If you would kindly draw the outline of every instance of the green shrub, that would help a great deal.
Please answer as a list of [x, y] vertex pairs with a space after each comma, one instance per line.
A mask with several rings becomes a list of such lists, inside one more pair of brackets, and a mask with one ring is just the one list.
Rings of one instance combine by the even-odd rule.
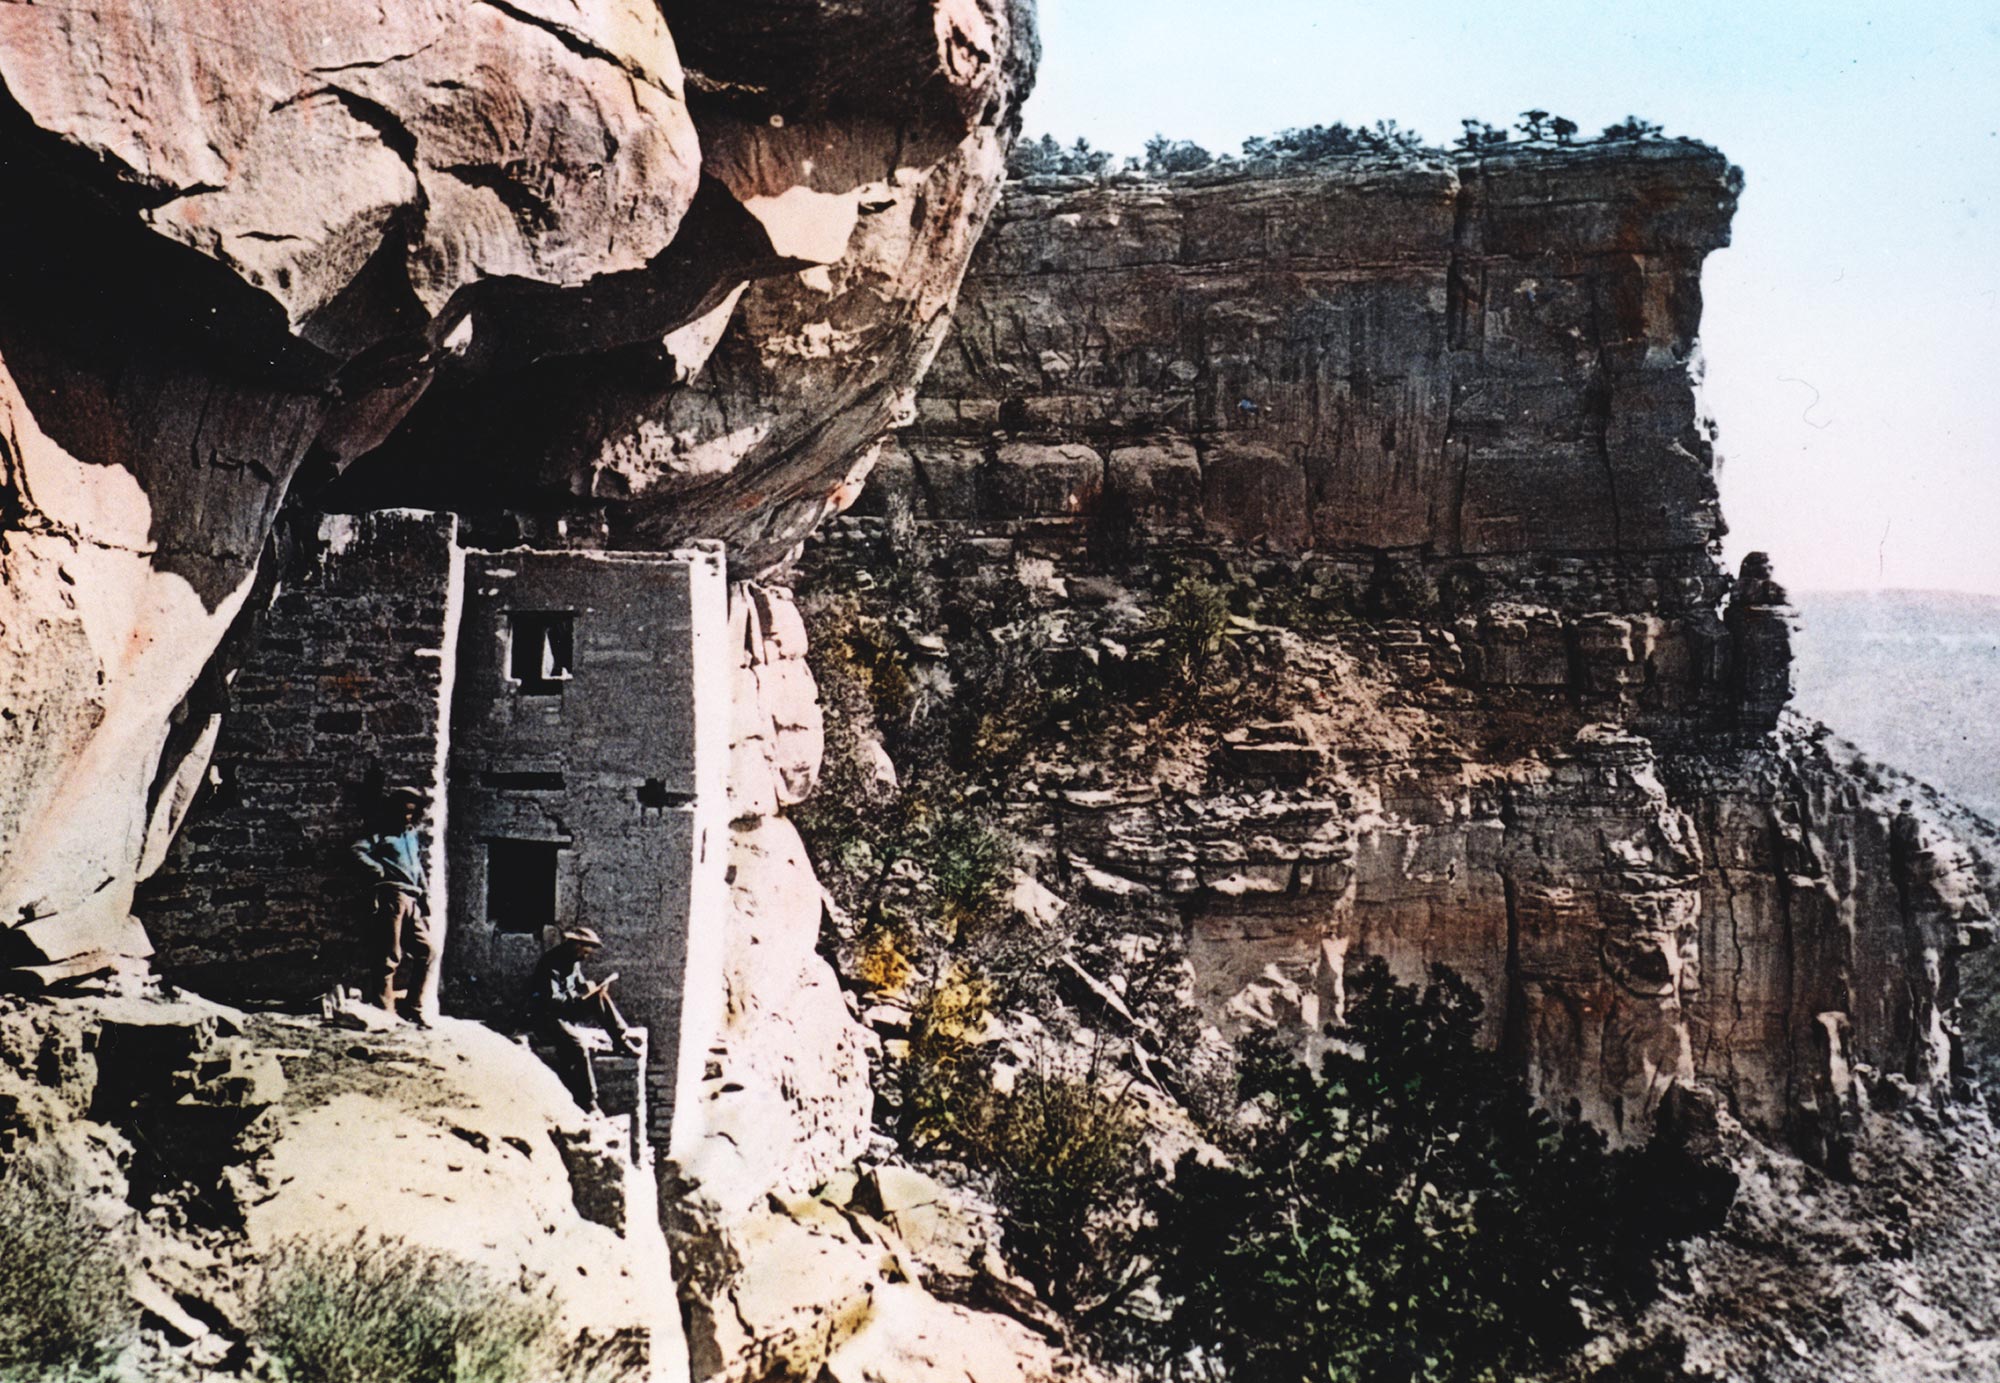
[[1539, 142], [1549, 137], [1551, 117], [1550, 112], [1538, 108], [1521, 112], [1520, 122], [1515, 127], [1531, 142]]
[[953, 648], [953, 759], [967, 772], [990, 781], [1003, 777], [1027, 753], [1046, 742], [1065, 722], [1070, 732], [1099, 728], [1111, 710], [1112, 698], [1103, 670], [1091, 654], [1064, 643], [1066, 632], [1051, 617], [1041, 616], [1017, 622], [987, 638], [965, 640]]
[[1415, 131], [1402, 129], [1395, 120], [1378, 121], [1373, 127], [1350, 127], [1343, 122], [1286, 129], [1273, 136], [1249, 138], [1244, 141], [1242, 151], [1246, 159], [1291, 158], [1307, 161], [1351, 155], [1368, 154], [1408, 157], [1423, 152], [1423, 137]]
[[1604, 141], [1624, 141], [1653, 139], [1661, 137], [1663, 131], [1660, 124], [1629, 114], [1624, 120], [1605, 127], [1599, 137]]
[[136, 1334], [137, 1320], [122, 1264], [120, 1231], [105, 1228], [92, 1214], [73, 1168], [46, 1155], [15, 1156], [0, 1179], [0, 1380], [82, 1380], [106, 1377], [112, 1361]]
[[1457, 148], [1470, 152], [1505, 145], [1509, 138], [1508, 132], [1483, 121], [1468, 118], [1461, 120], [1463, 131], [1454, 143]]
[[1049, 707], [1035, 650], [1026, 639], [967, 641], [954, 660], [956, 690], [954, 759], [975, 774], [996, 776], [1009, 768], [1042, 728]]
[[1076, 175], [1100, 175], [1108, 170], [1115, 156], [1109, 152], [1094, 149], [1087, 140], [1079, 138], [1066, 148], [1050, 134], [1044, 134], [1038, 140], [1023, 138], [1016, 143], [1008, 161], [1008, 172], [1011, 177], [1026, 177], [1047, 174]]
[[1161, 175], [1197, 171], [1208, 167], [1214, 163], [1214, 157], [1205, 149], [1191, 141], [1170, 139], [1162, 134], [1157, 134], [1144, 145], [1143, 167], [1148, 174]]
[[1023, 1072], [1011, 1092], [994, 1100], [989, 1119], [970, 1150], [971, 1159], [993, 1171], [1005, 1247], [1011, 1262], [1060, 1313], [1075, 1314], [1116, 1296], [1132, 1269], [1137, 1180], [1142, 1165], [1139, 1122], [1128, 1093], [1094, 1071], [1081, 1078]]
[[1260, 1114], [1229, 1167], [1183, 1157], [1172, 1184], [1156, 1190], [1152, 1251], [1163, 1295], [1174, 1304], [1170, 1328], [1153, 1333], [1162, 1372], [1193, 1351], [1231, 1376], [1280, 1383], [1498, 1383], [1530, 1374], [1581, 1343], [1588, 1336], [1587, 1307], [1633, 1308], [1654, 1291], [1654, 1258], [1673, 1239], [1717, 1226], [1734, 1192], [1734, 1176], [1660, 1148], [1607, 1155], [1603, 1137], [1581, 1121], [1558, 1122], [1536, 1109], [1501, 1057], [1477, 1046], [1479, 1000], [1442, 968], [1423, 991], [1396, 984], [1375, 960], [1349, 982], [1349, 1049], [1330, 1051], [1318, 1076], [1268, 1041], [1245, 1047], [1241, 1091]]
[[1177, 582], [1162, 605], [1159, 629], [1163, 665], [1170, 688], [1191, 697], [1198, 696], [1226, 645], [1231, 626], [1227, 592], [1221, 587], [1195, 577], [1186, 577]]
[[517, 1383], [559, 1373], [554, 1300], [507, 1286], [463, 1258], [393, 1239], [359, 1235], [348, 1241], [293, 1240], [279, 1246], [266, 1261], [252, 1311], [256, 1336], [281, 1383]]
[[[920, 700], [908, 657], [880, 609], [851, 592], [809, 595], [804, 610], [814, 632], [808, 658], [826, 714], [823, 767], [817, 791], [792, 814], [830, 891], [845, 910], [861, 919], [873, 918], [890, 867], [909, 854], [920, 827], [925, 794], [898, 790], [877, 780], [878, 748], [892, 751], [908, 740]], [[908, 762], [913, 756], [905, 750], [897, 756]]]
[[826, 705], [837, 707], [852, 720], [856, 712], [864, 712], [874, 725], [891, 732], [906, 728], [920, 708], [913, 663], [890, 621], [875, 607], [848, 593], [807, 602], [806, 613], [814, 628], [814, 639], [807, 658]]
[[954, 924], [977, 914], [995, 897], [1012, 861], [1012, 852], [1002, 837], [984, 825], [977, 814], [963, 801], [954, 802], [931, 820], [923, 862]]
[[901, 801], [901, 812], [886, 813], [881, 855], [883, 884], [897, 886], [896, 907], [873, 906], [874, 920], [903, 923], [951, 940], [972, 932], [989, 916], [1015, 856], [1010, 841], [984, 824], [979, 807], [966, 799], [962, 785], [950, 779], [909, 790]]

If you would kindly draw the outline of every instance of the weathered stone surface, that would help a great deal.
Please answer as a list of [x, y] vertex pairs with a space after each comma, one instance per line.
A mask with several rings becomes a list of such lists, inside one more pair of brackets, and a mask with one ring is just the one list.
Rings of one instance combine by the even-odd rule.
[[1078, 1368], [1017, 1321], [940, 1302], [908, 1279], [900, 1248], [822, 1201], [802, 1201], [783, 1212], [766, 1212], [742, 1226], [738, 1241], [745, 1255], [745, 1270], [711, 1292], [697, 1292], [690, 1310], [694, 1378], [736, 1380], [811, 1378], [850, 1383], [1035, 1383], [1079, 1375]]
[[[671, 545], [695, 536], [723, 536], [748, 570], [779, 558], [833, 508], [849, 460], [913, 410], [914, 385], [937, 349], [963, 266], [998, 191], [1015, 90], [1033, 51], [1025, 9], [1008, 1], [940, 2], [854, 22], [846, 10], [753, 5], [741, 21], [718, 19], [708, 6], [684, 5], [686, 23], [765, 34], [769, 49], [713, 44], [689, 97], [703, 144], [705, 186], [678, 241], [697, 262], [728, 266], [720, 284], [688, 283], [682, 294], [708, 312], [726, 288], [751, 280], [708, 358], [676, 364], [682, 380], [667, 388], [657, 351], [638, 347], [588, 367], [547, 359], [501, 388], [442, 381], [392, 446], [396, 486], [416, 487], [435, 506], [465, 480], [466, 458], [476, 448], [483, 476], [497, 464], [516, 498], [547, 508], [605, 511], [627, 545]], [[831, 55], [818, 46], [878, 37], [885, 46], [976, 31], [981, 36], [922, 83], [842, 85], [839, 99], [799, 98], [782, 86], [745, 85], [739, 72], [777, 69], [814, 82]]]
[[[1185, 935], [1191, 1003], [1223, 1034], [1274, 1024], [1309, 1042], [1339, 1016], [1346, 968], [1376, 956], [1407, 982], [1447, 965], [1485, 1001], [1484, 1032], [1551, 1108], [1575, 1107], [1618, 1140], [1644, 1138], [1667, 1092], [1700, 1082], [1752, 1129], [1837, 1166], [1853, 1133], [1860, 1071], [1889, 1072], [1934, 1092], [1949, 1092], [1962, 1061], [1953, 1021], [1959, 959], [1991, 926], [1975, 872], [1935, 819], [1910, 812], [1837, 765], [1800, 725], [1779, 721], [1786, 669], [1782, 598], [1758, 563], [1749, 564], [1727, 624], [1690, 603], [1718, 586], [1691, 569], [1685, 583], [1563, 561], [1432, 586], [1409, 569], [1133, 527], [1138, 552], [1109, 561], [1086, 533], [1063, 535], [1010, 520], [934, 520], [921, 524], [919, 548], [950, 553], [955, 621], [933, 655], [948, 678], [993, 630], [1041, 630], [1047, 678], [1077, 649], [1131, 649], [1159, 636], [1163, 572], [1200, 571], [1244, 611], [1200, 712], [1128, 718], [1042, 746], [994, 786], [1008, 828], [1045, 860], [1045, 880], [1132, 921], [1134, 933]], [[886, 560], [881, 520], [848, 518], [832, 530], [807, 572]]]
[[1133, 521], [1149, 527], [1164, 527], [1193, 522], [1201, 511], [1203, 478], [1199, 459], [1191, 443], [1169, 438], [1159, 444], [1114, 448], [1108, 458], [1106, 481], [1107, 495], [1122, 505]]
[[1104, 485], [1105, 463], [1091, 448], [1076, 444], [1046, 446], [1029, 443], [1006, 443], [999, 447], [985, 487], [992, 509], [1031, 517], [1079, 515], [1098, 504]]
[[[432, 1030], [358, 1034], [308, 1019], [243, 1014], [198, 1000], [74, 998], [62, 1005], [0, 1000], [0, 1095], [8, 1157], [34, 1157], [73, 1168], [84, 1213], [117, 1234], [137, 1269], [133, 1292], [148, 1311], [165, 1307], [199, 1366], [248, 1345], [261, 1273], [282, 1245], [340, 1246], [383, 1238], [462, 1259], [497, 1283], [552, 1297], [564, 1339], [624, 1340], [627, 1378], [673, 1383], [689, 1376], [666, 1241], [659, 1231], [651, 1174], [629, 1163], [622, 1126], [585, 1120], [552, 1072], [526, 1048], [478, 1025], [447, 1020]], [[208, 1372], [160, 1365], [128, 1365], [134, 1377], [198, 1377]]]
[[[214, 657], [233, 621], [271, 596], [252, 579], [297, 475], [315, 492], [342, 473], [340, 509], [405, 504], [468, 515], [512, 504], [534, 532], [639, 546], [723, 537], [741, 567], [764, 567], [853, 497], [855, 466], [911, 403], [998, 185], [1035, 46], [1027, 9], [1013, 0], [938, 0], [896, 8], [473, 0], [400, 0], [358, 17], [321, 4], [242, 8], [181, 0], [162, 6], [11, 5], [0, 19], [0, 161], [10, 185], [0, 216], [0, 509], [0, 641], [0, 918], [62, 919], [63, 935], [124, 948], [133, 887], [159, 860], [205, 763], [230, 661]], [[701, 57], [694, 77], [681, 69], [682, 29]], [[22, 960], [64, 960], [14, 936]], [[886, 61], [895, 80], [853, 80]]]
[[862, 1030], [849, 1013], [831, 970], [815, 951], [822, 908], [819, 886], [795, 829], [780, 817], [738, 823], [728, 844], [732, 873], [726, 959], [726, 1009], [721, 1029], [711, 1041], [710, 1077], [703, 1084], [702, 1144], [683, 1171], [724, 1217], [745, 1213], [773, 1189], [794, 1192], [808, 1189], [859, 1154], [866, 1144], [873, 1098]]
[[894, 1268], [884, 1250], [855, 1242], [837, 1213], [806, 1221], [771, 1212], [737, 1221], [727, 1243], [740, 1258], [740, 1270], [711, 1279], [699, 1263], [683, 1270], [689, 1277], [690, 1350], [695, 1379], [753, 1379], [815, 1376], [826, 1357], [859, 1332], [871, 1309], [873, 1295], [882, 1288], [884, 1267]]
[[732, 654], [740, 654], [735, 745], [731, 765], [724, 1013], [710, 1041], [699, 1106], [676, 1132], [676, 1163], [662, 1168], [696, 1378], [742, 1382], [782, 1377], [1011, 1383], [1054, 1376], [1058, 1358], [1043, 1340], [1011, 1320], [935, 1301], [917, 1282], [927, 1272], [942, 1283], [975, 1275], [983, 1240], [928, 1179], [899, 1169], [873, 1169], [852, 1211], [830, 1194], [870, 1148], [875, 1094], [871, 1081], [872, 1034], [854, 1019], [833, 969], [818, 952], [825, 901], [799, 833], [778, 812], [816, 776], [824, 735], [806, 662], [807, 631], [788, 590], [741, 582], [732, 596]]
[[1739, 725], [1752, 731], [1771, 728], [1792, 698], [1791, 657], [1791, 628], [1797, 617], [1782, 586], [1774, 580], [1768, 555], [1754, 552], [1746, 557], [1739, 581], [1731, 596], [1725, 619], [1737, 651], [1734, 666]]
[[1218, 537], [1230, 541], [1267, 544], [1282, 550], [1299, 550], [1311, 544], [1306, 475], [1300, 464], [1273, 447], [1226, 437], [1210, 445], [1203, 470], [1203, 516]]
[[357, 18], [331, 5], [237, 8], [196, 0], [80, 11], [43, 3], [12, 6], [0, 31], [0, 79], [34, 125], [100, 160], [121, 186], [143, 194], [145, 224], [211, 257], [274, 299], [305, 337], [335, 340], [352, 326], [328, 311], [402, 220], [418, 230], [402, 246], [404, 276], [420, 304], [435, 317], [462, 287], [506, 276], [571, 287], [608, 273], [642, 269], [672, 238], [693, 196], [701, 162], [673, 40], [654, 6], [613, 0], [568, 7], [419, 0]]
[[1088, 1377], [1072, 1362], [1065, 1359], [1041, 1337], [1005, 1317], [940, 1304], [913, 1286], [892, 1283], [876, 1292], [872, 1313], [861, 1329], [825, 1362], [825, 1377], [833, 1383], [1026, 1383], [1052, 1383], [1053, 1379]]
[[853, 1203], [894, 1232], [928, 1284], [963, 1291], [976, 1280], [991, 1246], [988, 1229], [967, 1213], [959, 1198], [934, 1178], [905, 1167], [880, 1166], [869, 1169], [859, 1180]]
[[970, 519], [982, 512], [983, 497], [978, 480], [987, 460], [979, 448], [953, 446], [939, 447], [904, 443], [901, 449], [913, 468], [917, 494], [923, 511]]
[[[1220, 537], [1329, 551], [1424, 547], [1436, 555], [1501, 559], [1531, 553], [1701, 551], [1719, 532], [1708, 435], [1687, 370], [1698, 320], [1700, 261], [1725, 243], [1740, 176], [1711, 150], [1684, 142], [1385, 164], [1342, 160], [1275, 176], [1242, 169], [1168, 181], [1035, 179], [1012, 188], [971, 271], [957, 320], [919, 411], [918, 433], [940, 443], [1005, 429], [1016, 445], [1090, 440], [1097, 446], [1198, 447], [1205, 477], [1199, 514]], [[1007, 495], [993, 493], [984, 514], [1008, 517]]]

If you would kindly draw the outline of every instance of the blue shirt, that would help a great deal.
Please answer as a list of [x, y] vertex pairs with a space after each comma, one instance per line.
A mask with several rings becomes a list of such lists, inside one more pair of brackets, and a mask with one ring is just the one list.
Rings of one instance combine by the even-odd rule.
[[421, 856], [421, 845], [418, 831], [413, 827], [398, 833], [380, 832], [365, 836], [354, 845], [352, 856], [378, 883], [421, 897], [428, 891]]

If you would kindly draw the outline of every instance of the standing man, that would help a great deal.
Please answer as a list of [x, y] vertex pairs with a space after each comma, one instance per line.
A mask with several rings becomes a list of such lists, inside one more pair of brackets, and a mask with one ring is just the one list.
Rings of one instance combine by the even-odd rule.
[[587, 927], [577, 926], [566, 929], [557, 945], [544, 953], [538, 965], [529, 1002], [529, 1017], [535, 1032], [553, 1047], [557, 1072], [581, 1108], [592, 1115], [600, 1111], [591, 1051], [608, 1049], [624, 1056], [639, 1056], [643, 1052], [645, 1032], [626, 1024], [607, 992], [616, 974], [592, 984], [582, 967], [597, 955], [602, 944], [597, 932]]
[[374, 882], [366, 933], [376, 961], [370, 982], [376, 982], [374, 996], [381, 1007], [393, 1013], [396, 1007], [398, 972], [406, 958], [415, 964], [416, 976], [406, 992], [413, 998], [413, 1017], [420, 1027], [425, 1025], [421, 1004], [436, 959], [427, 904], [427, 881], [417, 826], [425, 807], [425, 795], [413, 787], [385, 788], [379, 829], [359, 839], [352, 848], [353, 857]]

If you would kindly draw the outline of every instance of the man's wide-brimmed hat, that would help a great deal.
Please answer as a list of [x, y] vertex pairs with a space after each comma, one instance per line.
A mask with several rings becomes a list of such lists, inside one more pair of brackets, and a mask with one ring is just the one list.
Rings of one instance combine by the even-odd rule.
[[400, 804], [404, 803], [421, 806], [427, 804], [428, 796], [419, 789], [409, 786], [400, 785], [384, 788], [382, 796], [386, 802]]
[[561, 939], [572, 944], [602, 947], [601, 937], [591, 928], [578, 926], [564, 930]]

